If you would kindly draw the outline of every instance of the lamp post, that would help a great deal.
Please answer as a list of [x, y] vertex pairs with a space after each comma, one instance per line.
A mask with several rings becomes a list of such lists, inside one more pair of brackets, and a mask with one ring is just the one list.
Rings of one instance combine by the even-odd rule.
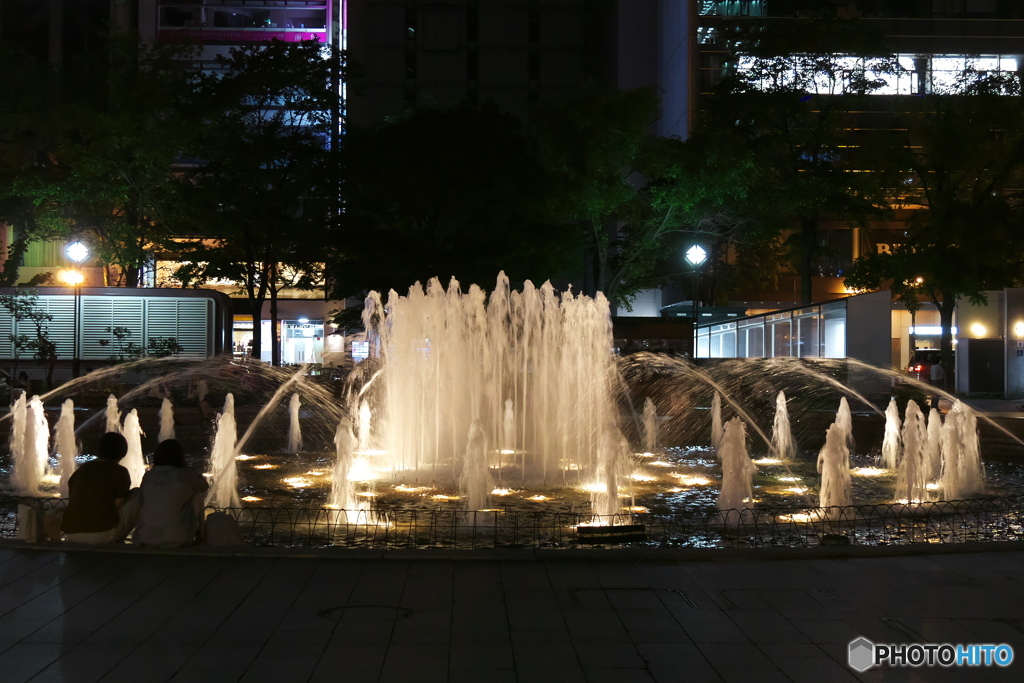
[[693, 301], [693, 331], [694, 335], [693, 344], [693, 357], [696, 358], [697, 348], [697, 331], [699, 307], [699, 284], [700, 266], [707, 260], [707, 252], [701, 245], [694, 244], [685, 252], [685, 260], [693, 267], [694, 277], [694, 287], [692, 295]]
[[[73, 378], [78, 378], [80, 374], [80, 340], [79, 317], [81, 286], [84, 281], [84, 275], [79, 269], [62, 270], [61, 278], [65, 283], [74, 287], [75, 293], [73, 319], [73, 365], [72, 370]], [[66, 246], [64, 255], [78, 267], [89, 258], [90, 251], [84, 243], [76, 240]]]
[[916, 338], [917, 332], [916, 327], [916, 319], [917, 311], [919, 307], [919, 303], [917, 298], [919, 289], [923, 283], [923, 277], [918, 277], [908, 284], [914, 289], [914, 301], [911, 305], [911, 324], [908, 336], [909, 348], [909, 361], [911, 365], [913, 364], [916, 350]]

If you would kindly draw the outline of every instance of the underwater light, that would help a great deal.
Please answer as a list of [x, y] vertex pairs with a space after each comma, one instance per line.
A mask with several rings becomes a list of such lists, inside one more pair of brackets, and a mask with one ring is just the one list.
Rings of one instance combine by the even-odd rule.
[[872, 467], [859, 467], [852, 470], [852, 473], [861, 476], [877, 476], [886, 474], [890, 471], [885, 469]]
[[696, 485], [701, 486], [712, 483], [710, 479], [704, 477], [681, 474], [674, 474], [671, 475], [679, 480], [681, 484], [692, 486]]

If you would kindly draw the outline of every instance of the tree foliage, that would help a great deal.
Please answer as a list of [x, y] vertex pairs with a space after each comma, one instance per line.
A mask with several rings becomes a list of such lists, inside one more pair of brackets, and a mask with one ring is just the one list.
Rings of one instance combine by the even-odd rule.
[[1024, 186], [1024, 103], [1017, 78], [979, 73], [968, 68], [949, 89], [913, 99], [914, 107], [898, 115], [898, 128], [892, 132], [893, 159], [903, 171], [904, 184], [895, 190], [894, 203], [912, 208], [904, 242], [887, 253], [871, 254], [857, 262], [846, 280], [849, 286], [870, 289], [886, 286], [913, 311], [921, 295], [934, 303], [940, 312], [942, 331], [940, 342], [946, 375], [952, 377], [952, 318], [957, 301], [986, 302], [985, 290], [1001, 289], [1019, 282], [1024, 275], [1024, 232], [1021, 228], [1020, 188]]
[[[285, 285], [308, 289], [322, 284], [323, 238], [329, 217], [338, 209], [338, 150], [328, 145], [332, 138], [331, 115], [337, 101], [336, 79], [341, 69], [341, 55], [327, 52], [316, 40], [299, 43], [273, 42], [260, 46], [237, 48], [217, 58], [217, 68], [201, 75], [196, 86], [202, 121], [190, 148], [197, 164], [183, 174], [178, 187], [189, 209], [176, 224], [179, 234], [196, 238], [179, 240], [177, 247], [187, 263], [175, 274], [184, 284], [200, 284], [218, 280], [236, 283], [249, 302], [254, 318], [254, 357], [261, 353], [260, 320], [264, 301], [271, 300], [271, 317], [276, 316], [276, 297]], [[279, 346], [273, 343], [273, 362], [278, 363]]]
[[[826, 253], [818, 231], [823, 220], [840, 220], [863, 226], [879, 209], [878, 176], [862, 173], [871, 141], [852, 130], [852, 113], [863, 108], [870, 94], [885, 85], [882, 76], [900, 69], [879, 38], [856, 21], [821, 16], [769, 24], [748, 21], [725, 25], [728, 72], [709, 99], [698, 134], [714, 140], [732, 139], [732, 147], [756, 174], [746, 208], [777, 235], [785, 235], [785, 259], [801, 278], [801, 300], [810, 304], [814, 260]], [[728, 157], [721, 158], [726, 165], [734, 162]]]
[[545, 212], [549, 176], [534, 154], [520, 122], [492, 106], [465, 106], [419, 110], [373, 128], [352, 131], [346, 144], [345, 217], [333, 235], [337, 249], [331, 273], [332, 289], [337, 299], [360, 295], [368, 290], [405, 290], [410, 284], [437, 276], [444, 280], [454, 277], [465, 284], [490, 282], [503, 269], [515, 280], [565, 278], [579, 270], [572, 231], [547, 219]]

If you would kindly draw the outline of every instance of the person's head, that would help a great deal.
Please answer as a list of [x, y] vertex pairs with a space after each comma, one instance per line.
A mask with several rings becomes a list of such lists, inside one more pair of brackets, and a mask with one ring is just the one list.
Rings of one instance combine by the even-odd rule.
[[175, 439], [166, 439], [158, 444], [154, 452], [153, 460], [154, 466], [171, 466], [183, 468], [187, 466], [183, 449], [179, 441]]
[[97, 449], [97, 457], [101, 459], [117, 462], [123, 459], [127, 452], [128, 448], [128, 444], [124, 436], [119, 433], [113, 432], [107, 432], [100, 437], [99, 443]]

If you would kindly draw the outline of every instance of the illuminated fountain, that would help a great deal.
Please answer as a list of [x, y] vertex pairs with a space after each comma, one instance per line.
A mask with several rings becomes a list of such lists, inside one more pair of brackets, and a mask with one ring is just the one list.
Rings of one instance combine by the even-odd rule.
[[[717, 501], [718, 509], [723, 511], [740, 510], [753, 507], [753, 491], [752, 478], [757, 468], [748, 455], [746, 443], [746, 431], [744, 422], [738, 417], [734, 417], [726, 423], [721, 443], [718, 449], [718, 454], [722, 464], [722, 479], [721, 492]], [[728, 514], [727, 523], [736, 523], [740, 519]]]
[[108, 396], [106, 407], [106, 423], [105, 432], [121, 433], [121, 412], [118, 403], [118, 399], [113, 393]]
[[956, 401], [947, 416], [941, 434], [942, 463], [939, 482], [944, 498], [948, 500], [959, 499], [982, 491], [984, 487], [984, 477], [978, 442], [976, 419], [970, 407]]
[[941, 471], [941, 435], [943, 424], [941, 416], [936, 408], [931, 408], [928, 417], [923, 452], [923, 458], [924, 475], [927, 482], [933, 482], [939, 478]]
[[821, 476], [821, 482], [819, 492], [819, 508], [852, 505], [851, 489], [850, 454], [847, 444], [846, 431], [841, 425], [835, 423], [827, 429], [825, 442], [818, 456], [817, 469]]
[[364, 400], [360, 403], [359, 411], [358, 432], [358, 449], [361, 451], [367, 451], [370, 447], [371, 421], [371, 411], [368, 402]]
[[56, 451], [59, 457], [58, 473], [59, 477], [59, 490], [62, 496], [68, 496], [68, 481], [76, 468], [76, 459], [78, 455], [78, 446], [75, 431], [74, 404], [70, 398], [63, 401], [60, 417], [55, 428], [56, 438]]
[[11, 407], [12, 423], [10, 435], [10, 451], [12, 463], [12, 486], [19, 495], [34, 496], [40, 495], [40, 488], [46, 469], [48, 457], [48, 437], [49, 431], [41, 401], [37, 395], [27, 401], [23, 393]]
[[853, 427], [852, 412], [847, 398], [843, 396], [840, 401], [840, 405], [835, 418], [835, 423], [844, 433], [849, 452], [855, 452], [856, 449], [853, 432]]
[[721, 444], [724, 434], [724, 430], [722, 418], [721, 394], [715, 390], [713, 395], [711, 407], [711, 448], [717, 451]]
[[355, 451], [358, 443], [352, 433], [352, 421], [346, 416], [338, 424], [334, 441], [335, 447], [335, 463], [332, 480], [332, 485], [328, 503], [329, 507], [347, 511], [359, 509], [359, 504], [355, 495], [355, 483], [351, 476]]
[[778, 457], [785, 461], [792, 460], [796, 453], [796, 446], [793, 436], [787, 406], [785, 392], [780, 390], [776, 397], [776, 408], [773, 421], [772, 442]]
[[651, 453], [655, 452], [658, 447], [658, 441], [657, 410], [652, 400], [648, 398], [644, 402], [643, 417], [644, 439], [644, 447], [646, 452]]
[[234, 409], [234, 397], [229, 392], [225, 398], [223, 412], [218, 416], [215, 435], [210, 457], [210, 474], [212, 478], [211, 485], [206, 497], [206, 504], [216, 507], [236, 507], [240, 505], [237, 483], [236, 449], [237, 431]]
[[139, 486], [146, 471], [146, 465], [143, 453], [142, 440], [143, 432], [140, 425], [137, 409], [132, 409], [125, 417], [122, 432], [128, 444], [127, 454], [120, 463], [128, 470], [131, 480], [132, 488]]
[[[533, 485], [586, 484], [606, 468], [599, 455], [606, 425], [616, 423], [619, 415], [612, 396], [616, 379], [608, 303], [600, 293], [595, 299], [569, 292], [559, 295], [548, 282], [538, 289], [526, 281], [522, 292], [512, 291], [503, 273], [490, 296], [474, 284], [464, 293], [454, 280], [446, 289], [434, 278], [424, 287], [414, 286], [405, 297], [391, 291], [385, 306], [379, 293], [369, 295], [363, 317], [374, 356], [372, 385], [364, 395], [375, 417], [371, 448], [376, 468], [409, 482], [461, 481], [463, 495], [475, 501], [484, 499], [480, 473], [494, 469], [506, 480]], [[509, 430], [515, 435], [515, 448], [507, 448]], [[506, 450], [514, 450], [515, 462], [505, 462]], [[515, 409], [508, 429], [509, 400]], [[349, 411], [361, 410], [359, 404], [352, 404]]]
[[289, 413], [290, 419], [289, 424], [287, 452], [291, 453], [299, 453], [302, 449], [302, 435], [300, 423], [300, 415], [301, 401], [298, 393], [294, 393], [291, 397], [289, 404]]
[[897, 479], [895, 497], [897, 501], [919, 502], [927, 499], [927, 460], [925, 450], [927, 443], [927, 431], [924, 416], [916, 402], [910, 401], [907, 406], [902, 433], [903, 451], [902, 458], [897, 468]]
[[902, 424], [899, 414], [899, 410], [896, 400], [891, 398], [885, 412], [885, 419], [884, 434], [882, 446], [882, 466], [889, 469], [895, 469], [899, 461], [902, 449]]
[[165, 397], [162, 400], [158, 414], [160, 425], [158, 437], [159, 442], [175, 438], [175, 433], [173, 407], [171, 400]]

